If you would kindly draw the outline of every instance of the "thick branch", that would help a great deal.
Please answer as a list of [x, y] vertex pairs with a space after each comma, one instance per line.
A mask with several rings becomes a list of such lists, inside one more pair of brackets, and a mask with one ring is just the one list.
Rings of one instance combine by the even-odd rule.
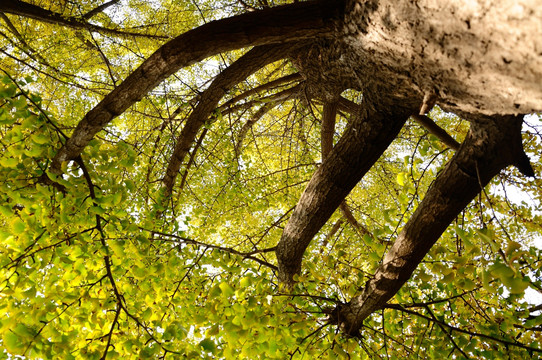
[[[333, 148], [333, 139], [335, 131], [335, 126], [338, 107], [339, 109], [341, 103], [340, 99], [338, 101], [328, 102], [324, 103], [321, 132], [321, 145], [322, 159], [326, 158]], [[345, 199], [339, 206], [340, 211], [351, 226], [362, 235], [369, 234], [369, 231], [356, 220], [350, 208]], [[359, 104], [355, 106], [359, 109]]]
[[481, 190], [492, 178], [508, 165], [517, 163], [526, 157], [522, 150], [521, 133], [522, 118], [514, 116], [503, 116], [487, 118], [479, 117], [474, 119], [466, 139], [445, 169], [437, 178], [385, 257], [382, 264], [377, 270], [373, 279], [368, 282], [362, 294], [352, 299], [349, 303], [338, 308], [334, 320], [346, 334], [356, 335], [361, 327], [363, 320], [375, 311], [383, 307], [396, 293], [410, 277], [417, 266], [450, 223], [460, 212]]
[[[452, 149], [456, 151], [459, 149], [460, 144], [450, 135], [442, 128], [435, 123], [432, 119], [425, 115], [412, 114], [411, 116], [415, 121], [440, 140], [447, 146]], [[359, 109], [359, 105], [343, 97], [339, 98], [339, 109], [350, 113], [355, 114]]]
[[333, 101], [324, 103], [321, 130], [321, 144], [322, 162], [327, 157], [333, 148], [333, 139], [335, 131], [335, 127], [338, 104], [338, 101]]
[[195, 63], [207, 57], [227, 51], [244, 47], [299, 40], [332, 34], [335, 26], [335, 19], [341, 17], [344, 6], [342, 1], [321, 0], [312, 2], [306, 2], [272, 8], [211, 22], [183, 34], [165, 44], [146, 60], [115, 89], [109, 94], [80, 121], [70, 139], [58, 152], [51, 165], [52, 171], [59, 172], [61, 163], [77, 157], [92, 138], [99, 131], [115, 117], [121, 114], [161, 82], [179, 69]]
[[45, 9], [35, 5], [18, 0], [2, 0], [0, 3], [0, 12], [8, 13], [34, 19], [43, 22], [66, 26], [71, 28], [80, 29], [85, 29], [90, 31], [119, 36], [124, 36], [142, 37], [160, 39], [168, 39], [165, 36], [151, 35], [136, 33], [113, 29], [106, 28], [89, 23], [84, 19], [68, 16]]
[[406, 107], [392, 106], [393, 99], [378, 97], [388, 93], [385, 89], [373, 89], [365, 91], [361, 112], [350, 124], [339, 141], [314, 174], [301, 197], [289, 221], [284, 230], [276, 251], [279, 267], [279, 279], [288, 286], [293, 284], [293, 275], [300, 273], [303, 254], [313, 237], [325, 223], [348, 194], [381, 155], [397, 135], [403, 125], [415, 107], [411, 103], [408, 109], [405, 101], [398, 102]]
[[166, 189], [166, 197], [170, 196], [173, 190], [174, 183], [184, 158], [192, 145], [197, 134], [202, 127], [216, 108], [219, 102], [229, 89], [245, 79], [250, 75], [268, 64], [284, 57], [288, 46], [281, 45], [266, 45], [268, 46], [257, 47], [248, 52], [216, 77], [209, 87], [203, 93], [198, 104], [187, 120], [178, 138], [163, 181]]

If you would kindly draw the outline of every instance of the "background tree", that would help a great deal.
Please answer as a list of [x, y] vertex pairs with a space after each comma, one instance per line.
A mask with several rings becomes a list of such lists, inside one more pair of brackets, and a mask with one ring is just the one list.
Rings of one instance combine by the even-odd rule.
[[1, 232], [0, 261], [1, 353], [36, 358], [395, 358], [399, 357], [524, 358], [541, 354], [539, 300], [533, 295], [541, 290], [540, 251], [534, 244], [541, 238], [539, 170], [540, 138], [534, 117], [524, 124], [523, 115], [542, 110], [542, 8], [533, 1], [459, 2], [437, 6], [430, 1], [318, 1], [289, 4], [254, 2], [83, 1], [41, 2], [6, 0], [0, 4], [1, 65], [0, 114], [3, 152], [0, 159]]

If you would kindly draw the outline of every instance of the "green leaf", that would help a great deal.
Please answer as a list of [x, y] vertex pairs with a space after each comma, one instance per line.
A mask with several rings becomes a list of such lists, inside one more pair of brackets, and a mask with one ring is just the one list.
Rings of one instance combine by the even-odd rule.
[[16, 235], [22, 234], [25, 231], [26, 227], [26, 225], [20, 218], [16, 217], [11, 221], [10, 227], [11, 226], [12, 233]]
[[3, 334], [2, 338], [3, 344], [8, 352], [9, 352], [14, 355], [21, 355], [25, 348], [25, 346], [22, 340], [18, 335], [13, 332], [8, 330]]
[[7, 168], [14, 168], [19, 164], [19, 160], [18, 160], [14, 158], [9, 158], [3, 157], [5, 158], [0, 159], [0, 165]]
[[219, 284], [220, 290], [221, 288], [222, 293], [225, 297], [229, 297], [233, 295], [234, 295], [235, 291], [228, 283], [224, 282], [223, 282]]
[[207, 352], [214, 354], [216, 353], [216, 345], [211, 339], [207, 338], [206, 338], [200, 342], [199, 345], [202, 348]]

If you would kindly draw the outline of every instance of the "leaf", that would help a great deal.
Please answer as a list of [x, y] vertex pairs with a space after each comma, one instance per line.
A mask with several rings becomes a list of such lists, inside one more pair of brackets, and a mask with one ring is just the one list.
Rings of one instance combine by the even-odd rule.
[[3, 344], [8, 352], [9, 352], [14, 355], [17, 355], [22, 354], [25, 348], [24, 344], [18, 335], [13, 332], [8, 330], [3, 334], [2, 338]]
[[406, 174], [401, 172], [401, 173], [398, 174], [396, 180], [397, 182], [400, 186], [404, 186], [406, 182]]
[[220, 290], [221, 288], [222, 293], [225, 297], [229, 297], [233, 295], [234, 295], [235, 291], [227, 282], [223, 282], [219, 284]]
[[0, 165], [7, 168], [14, 168], [19, 164], [19, 160], [18, 160], [14, 158], [9, 158], [3, 157], [5, 158], [0, 159]]
[[19, 235], [25, 232], [26, 226], [26, 224], [18, 217], [16, 217], [11, 221], [10, 226], [11, 229], [13, 234], [18, 235]]
[[216, 353], [216, 345], [211, 339], [207, 338], [206, 338], [200, 342], [199, 345], [202, 348], [207, 352], [214, 354]]

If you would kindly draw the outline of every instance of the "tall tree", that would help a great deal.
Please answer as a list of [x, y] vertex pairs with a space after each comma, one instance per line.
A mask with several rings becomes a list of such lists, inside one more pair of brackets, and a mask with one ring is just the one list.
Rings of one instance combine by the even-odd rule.
[[78, 1], [49, 3], [9, 0], [0, 3], [2, 70], [0, 114], [3, 153], [0, 159], [0, 293], [4, 318], [0, 319], [2, 356], [22, 355], [28, 358], [286, 358], [320, 357], [525, 358], [541, 354], [540, 335], [541, 250], [534, 245], [541, 235], [539, 169], [540, 136], [532, 114], [542, 110], [542, 7], [535, 1], [498, 0], [474, 2], [323, 0], [275, 4], [264, 1], [215, 2]]

